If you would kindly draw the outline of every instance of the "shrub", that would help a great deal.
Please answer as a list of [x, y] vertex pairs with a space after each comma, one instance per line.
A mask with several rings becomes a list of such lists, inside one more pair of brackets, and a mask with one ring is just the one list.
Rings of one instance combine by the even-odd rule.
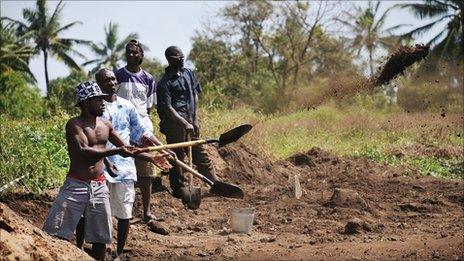
[[65, 124], [69, 117], [68, 115], [64, 114], [52, 117], [47, 119], [37, 120], [24, 119], [19, 121], [10, 119], [0, 116], [0, 125], [5, 127], [0, 128], [0, 157], [1, 161], [0, 168], [0, 184], [4, 184], [24, 175], [27, 175], [21, 181], [28, 189], [34, 192], [40, 192], [44, 189], [52, 188], [61, 184], [69, 167], [69, 161], [67, 154], [64, 130]]
[[398, 96], [398, 105], [408, 112], [429, 111], [437, 111], [446, 110], [449, 108], [455, 110], [462, 110], [462, 103], [463, 95], [455, 88], [448, 88], [443, 86], [438, 82], [428, 82], [420, 84], [412, 84], [406, 85], [399, 89]]
[[26, 80], [26, 77], [20, 72], [11, 71], [0, 74], [0, 114], [9, 116], [16, 119], [30, 117], [38, 117], [42, 115], [44, 111], [44, 102], [37, 87], [31, 87]]
[[48, 111], [51, 115], [60, 114], [60, 111], [63, 110], [67, 113], [73, 115], [78, 113], [79, 109], [74, 106], [75, 102], [75, 88], [80, 82], [91, 80], [91, 76], [90, 76], [83, 72], [74, 70], [71, 74], [66, 77], [58, 78], [50, 81], [51, 91], [47, 104]]
[[435, 65], [437, 70], [433, 73], [428, 71], [420, 71], [412, 77], [404, 78], [398, 81], [399, 85], [398, 96], [398, 105], [404, 109], [411, 112], [419, 111], [446, 112], [450, 112], [462, 113], [464, 106], [464, 88], [462, 75], [463, 65], [442, 62]]

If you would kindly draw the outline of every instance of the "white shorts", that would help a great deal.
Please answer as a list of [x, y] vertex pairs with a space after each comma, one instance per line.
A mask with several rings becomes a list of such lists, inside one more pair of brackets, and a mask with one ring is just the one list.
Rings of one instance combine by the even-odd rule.
[[132, 212], [133, 206], [135, 199], [135, 195], [134, 180], [125, 180], [119, 183], [109, 183], [108, 181], [108, 186], [110, 191], [109, 202], [110, 200], [111, 212], [112, 216], [121, 219], [128, 219], [132, 218]]

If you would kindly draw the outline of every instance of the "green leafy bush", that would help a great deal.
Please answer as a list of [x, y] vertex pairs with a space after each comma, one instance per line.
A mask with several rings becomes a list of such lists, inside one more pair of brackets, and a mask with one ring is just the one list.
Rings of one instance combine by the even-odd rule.
[[0, 115], [0, 141], [0, 157], [1, 161], [0, 168], [0, 184], [4, 184], [26, 174], [26, 177], [22, 179], [27, 188], [35, 192], [40, 192], [44, 189], [52, 188], [61, 184], [69, 167], [69, 161], [67, 155], [64, 126], [69, 117], [65, 114], [55, 116], [51, 118], [42, 120], [35, 120], [25, 119], [20, 121], [8, 119]]
[[63, 110], [69, 114], [74, 115], [78, 113], [79, 109], [74, 106], [75, 102], [75, 87], [80, 83], [86, 81], [91, 80], [92, 77], [81, 71], [75, 70], [71, 72], [71, 74], [66, 77], [58, 78], [50, 81], [51, 91], [49, 98], [47, 102], [48, 112], [51, 115], [59, 114]]
[[38, 117], [42, 115], [44, 111], [44, 103], [37, 87], [31, 87], [28, 83], [25, 76], [20, 72], [11, 71], [9, 72], [0, 73], [0, 114], [9, 116], [16, 119], [28, 117]]

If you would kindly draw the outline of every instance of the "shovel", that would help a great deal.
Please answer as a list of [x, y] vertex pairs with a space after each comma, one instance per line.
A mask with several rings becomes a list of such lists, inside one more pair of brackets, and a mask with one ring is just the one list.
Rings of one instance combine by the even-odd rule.
[[183, 162], [177, 159], [175, 159], [176, 164], [178, 165], [192, 174], [196, 177], [200, 179], [211, 187], [211, 192], [212, 192], [219, 195], [224, 197], [235, 198], [243, 198], [244, 196], [244, 192], [237, 186], [220, 181], [216, 181], [214, 182], [209, 179], [198, 172]]
[[158, 151], [160, 150], [171, 149], [187, 147], [199, 145], [210, 143], [218, 143], [219, 147], [222, 147], [228, 144], [236, 141], [251, 130], [252, 125], [248, 124], [243, 124], [228, 131], [220, 135], [219, 139], [208, 139], [204, 140], [202, 139], [191, 141], [177, 143], [167, 144], [156, 146], [152, 146], [144, 148], [141, 152]]
[[[200, 205], [201, 201], [201, 189], [198, 187], [193, 187], [192, 184], [192, 175], [189, 171], [188, 182], [188, 186], [186, 187], [182, 187], [181, 190], [182, 200], [183, 204], [187, 206], [190, 209], [198, 209]], [[188, 151], [189, 167], [193, 169], [192, 150], [192, 146], [188, 147]], [[191, 140], [190, 135], [189, 133], [187, 136], [187, 140], [189, 141]]]

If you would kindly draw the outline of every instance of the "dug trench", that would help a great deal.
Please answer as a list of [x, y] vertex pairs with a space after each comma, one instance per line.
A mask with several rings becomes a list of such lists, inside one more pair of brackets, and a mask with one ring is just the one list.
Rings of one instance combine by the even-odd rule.
[[[203, 186], [203, 198], [200, 209], [190, 211], [178, 200], [165, 191], [152, 194], [152, 208], [157, 215], [163, 217], [167, 235], [152, 232], [141, 220], [141, 199], [137, 197], [125, 257], [134, 260], [198, 259], [331, 259], [463, 259], [464, 195], [462, 179], [441, 179], [415, 174], [404, 176], [405, 167], [393, 167], [372, 162], [364, 158], [357, 159], [338, 157], [316, 148], [294, 155], [287, 159], [273, 162], [259, 156], [244, 144], [236, 143], [218, 150], [210, 145], [208, 150], [218, 173], [224, 180], [239, 185], [245, 192], [244, 199], [231, 199], [213, 196], [207, 193], [207, 188]], [[51, 191], [44, 195], [22, 194], [9, 194], [2, 197], [0, 216], [0, 233], [11, 236], [6, 240], [4, 235], [0, 239], [0, 253], [4, 256], [14, 257], [18, 249], [12, 241], [21, 246], [20, 250], [35, 259], [74, 259], [79, 255], [86, 256], [67, 242], [51, 238], [40, 231], [46, 214], [57, 192]], [[256, 210], [252, 232], [248, 234], [232, 233], [230, 227], [230, 210], [238, 207], [252, 207]], [[298, 174], [303, 193], [300, 199], [296, 198], [287, 180]], [[163, 184], [168, 186], [167, 177], [163, 177]], [[114, 242], [108, 249], [115, 251]], [[23, 239], [30, 243], [19, 244]]]

